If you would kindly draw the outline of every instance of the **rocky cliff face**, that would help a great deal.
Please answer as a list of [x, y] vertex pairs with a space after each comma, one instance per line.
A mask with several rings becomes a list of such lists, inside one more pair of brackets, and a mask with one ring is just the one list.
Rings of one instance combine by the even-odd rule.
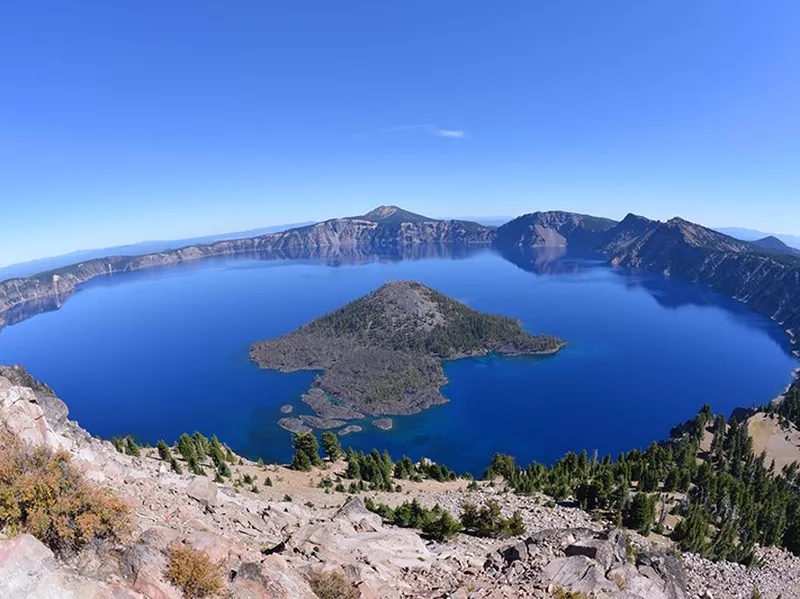
[[603, 233], [613, 228], [618, 222], [608, 219], [560, 211], [550, 211], [548, 212], [537, 212], [521, 216], [498, 228], [495, 243], [503, 248], [514, 247], [568, 247], [583, 249], [595, 248], [603, 237]]
[[680, 277], [707, 285], [717, 291], [738, 300], [779, 323], [795, 338], [800, 328], [800, 260], [765, 252], [751, 243], [740, 241], [701, 226], [676, 218], [664, 223], [629, 216], [621, 223], [619, 230], [609, 230], [609, 237], [599, 249], [610, 258], [612, 264], [639, 268]]
[[763, 248], [760, 244], [742, 241], [676, 217], [665, 223], [630, 214], [619, 223], [582, 215], [559, 212], [527, 214], [499, 228], [496, 235], [496, 244], [502, 251], [509, 252], [516, 247], [567, 247], [598, 252], [606, 256], [613, 265], [638, 268], [683, 278], [709, 286], [718, 292], [741, 301], [754, 310], [771, 318], [788, 330], [794, 341], [800, 330], [800, 257]]

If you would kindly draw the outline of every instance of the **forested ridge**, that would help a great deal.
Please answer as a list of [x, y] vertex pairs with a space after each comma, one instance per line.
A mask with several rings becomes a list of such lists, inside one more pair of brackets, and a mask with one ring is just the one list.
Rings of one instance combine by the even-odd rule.
[[[573, 495], [583, 509], [599, 512], [613, 521], [647, 533], [654, 529], [663, 533], [666, 513], [682, 517], [670, 536], [681, 550], [699, 553], [714, 559], [749, 563], [753, 560], [755, 545], [783, 547], [800, 556], [800, 466], [795, 462], [777, 472], [765, 453], [755, 455], [746, 424], [733, 417], [715, 416], [707, 404], [687, 426], [675, 427], [669, 441], [651, 444], [645, 451], [633, 450], [614, 459], [607, 457], [602, 459], [569, 453], [551, 467], [535, 462], [523, 468], [516, 465], [512, 457], [498, 454], [494, 457], [484, 476], [503, 476], [514, 490], [520, 493], [544, 492], [559, 501]], [[795, 384], [781, 403], [766, 409], [776, 418], [797, 418], [800, 413], [800, 394]], [[710, 448], [706, 451], [700, 447], [708, 431], [712, 435]]]
[[564, 343], [550, 335], [532, 335], [525, 332], [518, 320], [504, 316], [479, 312], [417, 282], [396, 282], [388, 285], [403, 285], [421, 295], [426, 305], [413, 307], [417, 310], [409, 310], [391, 297], [386, 297], [386, 286], [306, 325], [300, 330], [322, 336], [353, 337], [362, 345], [409, 352], [430, 354], [445, 359], [480, 350], [492, 349], [523, 352], [539, 352], [557, 349]]

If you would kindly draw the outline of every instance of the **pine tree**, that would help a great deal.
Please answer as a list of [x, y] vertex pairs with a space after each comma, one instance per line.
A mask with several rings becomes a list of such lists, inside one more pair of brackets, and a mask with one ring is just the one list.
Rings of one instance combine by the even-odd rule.
[[170, 462], [172, 457], [169, 447], [163, 440], [159, 440], [157, 446], [158, 451], [160, 459], [166, 462]]
[[297, 470], [308, 471], [314, 466], [320, 466], [323, 464], [318, 452], [319, 448], [316, 437], [311, 433], [296, 433], [293, 438], [293, 447], [295, 451], [292, 463], [292, 467]]
[[181, 467], [177, 460], [173, 457], [171, 457], [170, 460], [170, 464], [171, 468], [174, 472], [178, 474], [182, 474], [183, 472]]
[[642, 492], [640, 492], [633, 496], [628, 517], [629, 527], [638, 531], [645, 535], [649, 533], [655, 518], [655, 506], [653, 498]]
[[200, 461], [204, 460], [208, 453], [210, 448], [209, 440], [197, 431], [195, 431], [193, 435], [193, 439], [197, 455]]
[[191, 437], [188, 434], [184, 433], [179, 438], [177, 444], [178, 451], [187, 463], [197, 462], [197, 455], [194, 443]]
[[342, 450], [337, 434], [331, 431], [325, 431], [322, 435], [321, 439], [324, 452], [331, 462], [335, 462], [342, 456]]
[[127, 436], [126, 441], [126, 452], [130, 455], [136, 457], [140, 457], [140, 449], [131, 436]]
[[708, 544], [707, 538], [709, 529], [709, 518], [705, 509], [701, 505], [693, 504], [689, 506], [688, 511], [684, 518], [678, 524], [673, 532], [672, 539], [679, 542], [679, 548], [684, 551], [703, 554], [706, 551]]

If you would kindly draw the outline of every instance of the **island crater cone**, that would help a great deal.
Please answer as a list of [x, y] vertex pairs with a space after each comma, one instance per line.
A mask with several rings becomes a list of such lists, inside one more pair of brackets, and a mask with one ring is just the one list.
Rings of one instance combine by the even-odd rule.
[[263, 368], [289, 372], [301, 370], [322, 370], [304, 399], [322, 418], [351, 419], [362, 418], [364, 414], [378, 415], [411, 414], [446, 401], [439, 390], [447, 381], [442, 368], [442, 361], [495, 353], [508, 356], [553, 354], [564, 345], [564, 341], [548, 335], [533, 335], [526, 332], [518, 320], [504, 316], [481, 313], [418, 282], [394, 281], [284, 336], [254, 343], [250, 351], [251, 359]]

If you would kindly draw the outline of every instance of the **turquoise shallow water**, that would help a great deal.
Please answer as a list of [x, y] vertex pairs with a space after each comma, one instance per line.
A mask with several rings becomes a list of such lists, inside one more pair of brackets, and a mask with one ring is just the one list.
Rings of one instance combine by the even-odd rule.
[[222, 259], [97, 280], [86, 285], [58, 311], [41, 314], [0, 332], [0, 363], [21, 363], [56, 390], [69, 405], [72, 416], [91, 432], [106, 437], [130, 432], [142, 441], [173, 440], [184, 430], [215, 434], [246, 455], [284, 461], [290, 456], [290, 435], [276, 426], [281, 404], [290, 403], [307, 412], [299, 397], [313, 379], [313, 373], [282, 374], [258, 369], [246, 359], [249, 342], [280, 335], [393, 279], [417, 279], [477, 309], [515, 316], [532, 332], [547, 332], [569, 340], [569, 347], [554, 357], [501, 359], [493, 356], [447, 363], [445, 370], [450, 382], [442, 390], [450, 402], [413, 416], [395, 418], [395, 429], [385, 432], [370, 427], [342, 440], [360, 449], [387, 448], [393, 455], [426, 456], [460, 470], [481, 471], [494, 451], [510, 452], [524, 462], [534, 459], [552, 461], [569, 449], [616, 453], [666, 436], [673, 425], [690, 417], [707, 401], [718, 412], [761, 403], [779, 394], [796, 364], [784, 335], [772, 322], [701, 286], [644, 273], [615, 270], [594, 259], [549, 253], [505, 258], [485, 250], [451, 259], [349, 261]]

